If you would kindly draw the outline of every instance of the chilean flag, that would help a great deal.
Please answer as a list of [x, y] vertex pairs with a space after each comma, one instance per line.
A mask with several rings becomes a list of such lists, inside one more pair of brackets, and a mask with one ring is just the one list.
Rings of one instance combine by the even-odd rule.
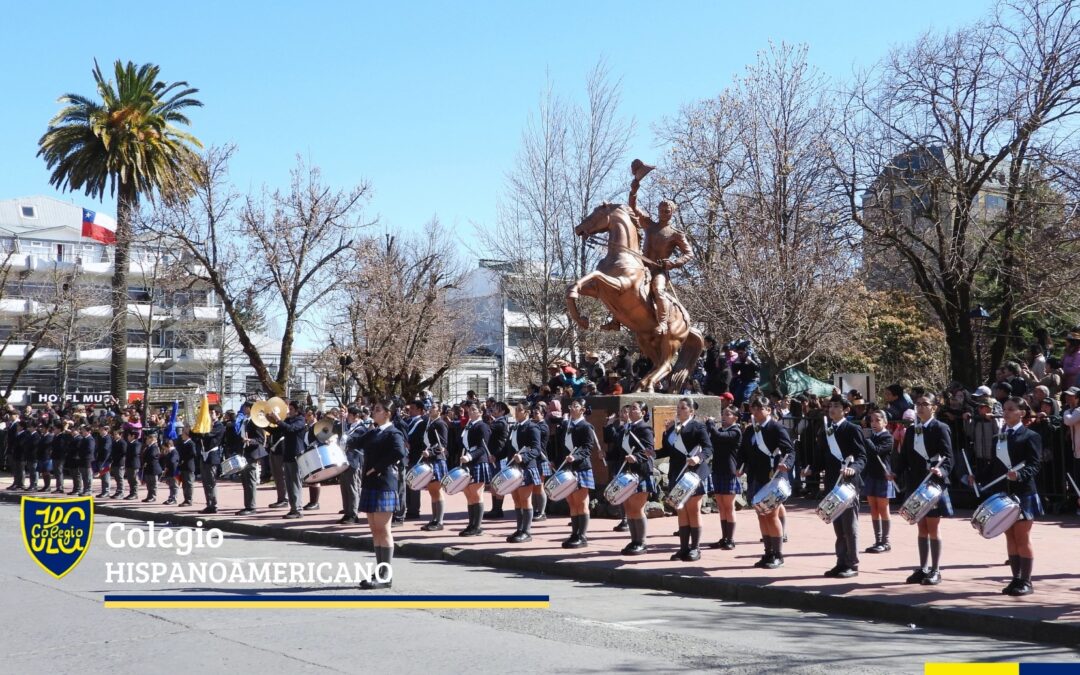
[[116, 222], [104, 214], [100, 214], [84, 208], [82, 220], [82, 236], [96, 240], [105, 244], [115, 244], [116, 240]]

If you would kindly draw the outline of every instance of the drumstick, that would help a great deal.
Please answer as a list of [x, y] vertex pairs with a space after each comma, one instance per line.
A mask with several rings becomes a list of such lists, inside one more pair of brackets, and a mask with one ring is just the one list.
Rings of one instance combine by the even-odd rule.
[[[890, 472], [888, 468], [885, 464], [880, 455], [875, 455], [878, 461], [881, 466], [887, 477]], [[894, 490], [898, 489], [895, 483], [892, 479], [887, 479], [889, 483], [893, 485]]]
[[977, 498], [981, 497], [979, 488], [976, 481], [975, 481], [973, 472], [965, 451], [962, 447], [961, 450], [962, 456], [969, 475], [972, 479], [972, 486], [974, 489], [975, 494]]
[[1020, 462], [1020, 463], [1012, 467], [1004, 474], [995, 479], [989, 483], [983, 486], [981, 486], [981, 490], [985, 490], [991, 487], [1001, 481], [1007, 478], [1009, 472], [1017, 471], [1021, 469], [1025, 466], [1025, 462]]
[[1071, 484], [1074, 491], [1080, 498], [1080, 488], [1074, 480], [1070, 474], [1066, 473], [1066, 477], [1069, 483]]

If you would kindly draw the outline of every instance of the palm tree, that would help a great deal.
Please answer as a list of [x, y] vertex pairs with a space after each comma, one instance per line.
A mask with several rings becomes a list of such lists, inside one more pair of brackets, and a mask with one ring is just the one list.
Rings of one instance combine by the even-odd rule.
[[124, 401], [127, 384], [127, 345], [126, 322], [128, 300], [127, 279], [133, 219], [142, 196], [154, 200], [155, 193], [166, 195], [183, 189], [193, 174], [196, 155], [194, 147], [202, 147], [198, 139], [174, 126], [191, 124], [183, 112], [188, 107], [202, 107], [202, 102], [190, 96], [198, 91], [184, 82], [166, 83], [158, 79], [159, 67], [153, 64], [115, 63], [115, 82], [106, 80], [95, 59], [93, 75], [101, 102], [76, 94], [65, 94], [57, 100], [65, 106], [50, 122], [47, 130], [39, 141], [39, 152], [52, 172], [49, 183], [63, 190], [84, 190], [88, 196], [101, 199], [107, 190], [117, 198], [117, 225], [111, 300], [113, 323], [111, 334], [111, 394]]

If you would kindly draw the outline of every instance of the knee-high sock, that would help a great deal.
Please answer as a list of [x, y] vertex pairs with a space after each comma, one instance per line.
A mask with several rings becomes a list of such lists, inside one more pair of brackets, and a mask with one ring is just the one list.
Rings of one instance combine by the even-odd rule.
[[882, 521], [877, 519], [872, 519], [872, 525], [874, 533], [875, 539], [875, 544], [880, 544], [882, 540]]
[[690, 530], [692, 529], [688, 526], [679, 526], [678, 530], [680, 543], [680, 550], [689, 550]]
[[482, 502], [480, 502], [475, 505], [476, 507], [476, 522], [475, 526], [478, 530], [481, 526], [483, 521], [484, 511], [484, 507]]
[[699, 548], [702, 529], [701, 527], [690, 527], [690, 546], [693, 550]]
[[530, 507], [525, 509], [521, 509], [521, 520], [520, 531], [526, 534], [531, 534], [531, 526], [533, 518], [533, 511]]
[[927, 569], [929, 550], [929, 539], [922, 537], [918, 537], [918, 548], [920, 564], [920, 569]]
[[1009, 555], [1008, 558], [1013, 578], [1015, 579], [1020, 578], [1020, 555]]
[[722, 539], [727, 540], [732, 540], [733, 536], [735, 523], [731, 521], [721, 520], [722, 535]]
[[630, 539], [631, 543], [640, 543], [639, 534], [639, 527], [637, 519], [628, 519], [627, 521], [630, 534]]
[[444, 512], [444, 502], [441, 500], [432, 502], [432, 520], [437, 523], [442, 524]]
[[579, 516], [579, 535], [583, 537], [587, 535], [590, 517], [587, 512]]
[[579, 533], [579, 520], [577, 516], [571, 516], [570, 522], [571, 524], [571, 532], [570, 539], [576, 539]]
[[544, 515], [546, 511], [547, 501], [547, 497], [545, 492], [542, 490], [539, 492], [534, 492], [532, 496], [532, 500], [534, 512], [539, 515]]
[[521, 532], [522, 530], [523, 509], [515, 508], [514, 510], [516, 518], [516, 532]]
[[1030, 582], [1032, 574], [1033, 562], [1033, 558], [1019, 557], [1019, 575], [1022, 580]]
[[939, 569], [940, 557], [941, 553], [942, 543], [940, 539], [930, 539], [929, 544], [932, 568], [935, 569]]
[[889, 538], [891, 521], [888, 519], [884, 519], [880, 521], [881, 527], [881, 544], [889, 544]]

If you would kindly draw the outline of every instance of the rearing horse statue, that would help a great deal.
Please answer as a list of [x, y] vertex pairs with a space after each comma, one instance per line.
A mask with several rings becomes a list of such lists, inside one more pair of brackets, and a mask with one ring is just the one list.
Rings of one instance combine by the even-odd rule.
[[701, 334], [690, 326], [689, 313], [677, 299], [669, 295], [672, 307], [665, 333], [655, 334], [658, 323], [653, 302], [649, 294], [650, 273], [641, 254], [639, 235], [632, 211], [628, 205], [606, 203], [597, 207], [575, 230], [575, 234], [585, 237], [601, 232], [608, 232], [607, 254], [598, 264], [597, 269], [578, 280], [567, 289], [567, 313], [584, 331], [589, 328], [588, 320], [580, 315], [576, 301], [579, 296], [595, 297], [603, 303], [616, 321], [634, 333], [641, 351], [655, 366], [641, 381], [635, 391], [650, 392], [670, 374], [669, 392], [678, 393], [691, 376], [704, 346]]

